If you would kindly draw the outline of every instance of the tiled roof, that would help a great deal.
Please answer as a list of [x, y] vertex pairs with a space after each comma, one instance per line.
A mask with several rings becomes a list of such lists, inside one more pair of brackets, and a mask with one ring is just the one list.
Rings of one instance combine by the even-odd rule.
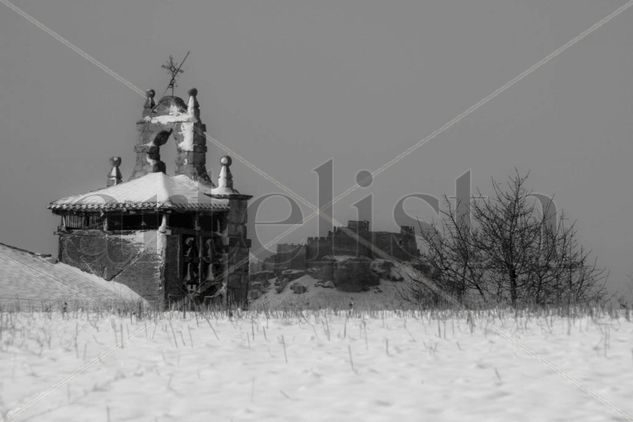
[[210, 210], [219, 211], [228, 209], [228, 199], [210, 197], [212, 187], [192, 180], [186, 175], [169, 176], [159, 172], [148, 174], [139, 178], [117, 185], [84, 194], [71, 196], [52, 202], [48, 208], [52, 210], [73, 210], [82, 211], [101, 210], [105, 211], [126, 209], [135, 210], [173, 209], [194, 210]]
[[74, 267], [61, 263], [56, 263], [55, 259], [5, 245], [0, 243], [0, 303], [12, 303], [18, 301], [22, 303], [32, 303], [36, 305], [58, 301], [108, 304], [112, 302], [131, 301], [142, 301], [140, 297], [126, 286], [120, 283], [105, 280], [91, 274], [86, 273]]

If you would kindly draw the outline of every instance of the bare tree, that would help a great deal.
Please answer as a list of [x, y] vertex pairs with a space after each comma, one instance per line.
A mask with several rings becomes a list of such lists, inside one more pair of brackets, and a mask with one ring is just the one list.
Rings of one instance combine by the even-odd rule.
[[522, 304], [574, 304], [602, 300], [605, 296], [606, 273], [580, 244], [574, 224], [566, 225], [562, 214], [558, 222], [546, 219], [547, 212], [538, 208], [531, 192], [526, 187], [527, 176], [516, 173], [503, 184], [492, 180], [492, 197], [472, 204], [472, 224], [467, 224], [447, 202], [447, 210], [443, 211], [441, 222], [432, 229], [421, 232], [425, 246], [424, 257], [434, 270], [434, 279], [445, 292], [462, 302], [473, 293], [483, 302], [508, 303], [514, 306]]
[[483, 301], [487, 301], [488, 297], [487, 287], [484, 281], [485, 272], [482, 263], [483, 256], [474, 246], [472, 239], [473, 233], [469, 226], [459, 219], [455, 210], [451, 205], [447, 198], [445, 198], [446, 210], [442, 212], [443, 220], [431, 230], [424, 230], [420, 224], [422, 237], [426, 246], [425, 259], [432, 268], [431, 277], [440, 285], [443, 290], [461, 302], [470, 290], [475, 290]]

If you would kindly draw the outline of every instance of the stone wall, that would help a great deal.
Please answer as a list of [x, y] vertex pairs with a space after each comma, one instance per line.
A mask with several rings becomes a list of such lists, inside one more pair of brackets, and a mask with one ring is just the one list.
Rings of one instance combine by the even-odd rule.
[[[324, 257], [334, 255], [342, 255], [373, 258], [383, 258], [379, 252], [373, 250], [372, 245], [398, 260], [408, 260], [418, 257], [419, 253], [413, 229], [409, 227], [402, 227], [400, 233], [390, 232], [375, 232], [365, 230], [369, 227], [367, 222], [358, 222], [350, 221], [347, 228], [337, 227], [325, 237], [308, 237], [306, 245], [306, 263], [321, 261]], [[364, 242], [357, 239], [355, 235], [361, 238]]]
[[[371, 245], [370, 232], [364, 231], [354, 231], [349, 228], [336, 228], [332, 234], [332, 248], [334, 256], [335, 255], [362, 256], [371, 257], [371, 248], [367, 243], [370, 243]], [[365, 240], [366, 244], [357, 238]]]
[[169, 262], [169, 265], [162, 264], [163, 295], [165, 298], [167, 307], [170, 303], [170, 302], [179, 300], [183, 295], [183, 283], [181, 279], [181, 264], [180, 259], [182, 246], [180, 241], [181, 235], [179, 234], [165, 235], [165, 252], [164, 250], [165, 262]]
[[359, 292], [367, 290], [372, 286], [379, 284], [379, 278], [371, 269], [372, 260], [362, 257], [337, 260], [329, 260], [315, 261], [311, 263], [311, 268], [313, 276], [318, 279], [324, 281], [332, 281], [336, 288], [342, 291], [353, 292]]
[[[400, 233], [384, 232], [372, 232], [372, 241], [376, 248], [395, 258], [396, 259], [405, 261], [410, 260], [419, 256], [415, 235], [405, 230]], [[380, 258], [386, 258], [378, 253], [374, 253], [375, 257]]]
[[323, 257], [332, 255], [332, 237], [310, 237], [307, 239], [306, 250], [306, 260], [308, 263], [319, 261], [323, 259]]
[[227, 215], [227, 229], [229, 240], [229, 248], [228, 261], [229, 273], [227, 287], [227, 293], [229, 297], [229, 303], [246, 303], [248, 298], [249, 274], [249, 257], [251, 242], [247, 237], [247, 198], [232, 198], [229, 202], [230, 209]]
[[371, 270], [371, 259], [362, 258], [354, 258], [334, 263], [334, 267], [332, 281], [338, 290], [349, 292], [359, 292], [369, 290], [369, 286], [374, 286], [380, 283], [378, 276]]
[[314, 271], [314, 277], [321, 280], [326, 281], [332, 281], [334, 276], [334, 272], [335, 260], [324, 260], [322, 261], [315, 261], [311, 263], [312, 267], [311, 267]]
[[59, 260], [65, 263], [108, 280], [116, 281], [124, 284], [150, 302], [159, 306], [163, 305], [164, 296], [162, 288], [164, 255], [165, 251], [163, 235], [156, 231], [113, 234], [104, 232], [100, 230], [75, 230], [70, 232], [59, 233]]
[[289, 269], [306, 270], [306, 246], [297, 244], [278, 244], [275, 256], [275, 271], [281, 271], [285, 269]]

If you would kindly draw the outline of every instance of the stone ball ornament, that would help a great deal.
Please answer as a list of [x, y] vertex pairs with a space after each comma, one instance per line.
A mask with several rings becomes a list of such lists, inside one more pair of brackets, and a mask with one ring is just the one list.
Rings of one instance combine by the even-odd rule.
[[112, 157], [110, 158], [110, 162], [113, 167], [118, 167], [120, 166], [122, 161], [121, 157], [117, 157]]
[[191, 96], [195, 96], [193, 97], [197, 96], [198, 92], [199, 91], [195, 88], [191, 88], [188, 92], [188, 94]]
[[221, 157], [220, 162], [223, 166], [231, 166], [232, 162], [232, 158], [230, 156], [226, 156], [226, 155]]
[[373, 177], [372, 173], [366, 170], [362, 170], [357, 173], [356, 178], [357, 184], [361, 187], [367, 187], [371, 185], [373, 181]]

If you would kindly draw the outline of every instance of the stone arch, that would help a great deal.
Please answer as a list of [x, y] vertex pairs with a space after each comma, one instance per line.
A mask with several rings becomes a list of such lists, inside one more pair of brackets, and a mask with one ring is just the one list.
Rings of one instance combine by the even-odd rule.
[[155, 146], [160, 147], [166, 143], [171, 135], [173, 131], [173, 129], [163, 129], [163, 130], [157, 133], [154, 137], [152, 141], [151, 141]]
[[187, 105], [181, 98], [173, 96], [162, 97], [156, 105], [153, 100], [153, 91], [148, 92], [148, 96], [144, 108], [143, 119], [137, 122], [139, 136], [135, 149], [138, 159], [131, 179], [139, 177], [151, 172], [161, 171], [165, 172], [166, 166], [160, 159], [160, 148], [173, 138], [176, 145], [177, 153], [175, 164], [175, 175], [184, 174], [197, 181], [207, 184], [213, 185], [206, 170], [206, 144], [205, 125], [201, 123], [199, 116], [199, 107], [196, 97], [198, 91], [192, 88]]

